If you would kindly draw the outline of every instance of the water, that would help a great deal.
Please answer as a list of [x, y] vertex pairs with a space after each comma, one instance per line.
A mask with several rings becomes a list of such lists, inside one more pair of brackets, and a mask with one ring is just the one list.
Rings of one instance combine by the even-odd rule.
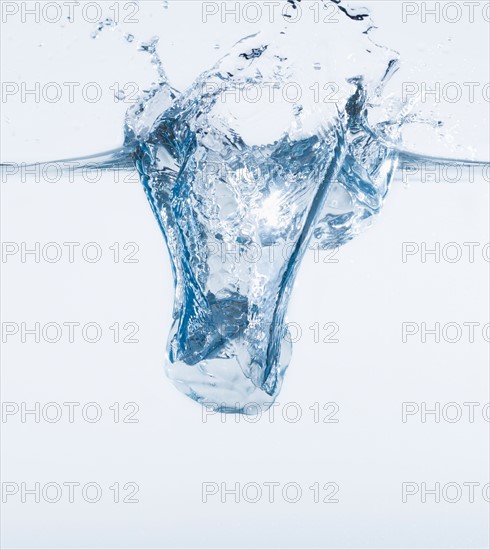
[[[256, 412], [256, 404], [266, 410], [277, 396], [291, 357], [291, 346], [284, 322], [294, 278], [309, 245], [329, 249], [343, 245], [360, 233], [380, 213], [399, 165], [429, 160], [403, 151], [401, 129], [416, 120], [409, 102], [387, 109], [382, 91], [398, 67], [398, 54], [371, 41], [368, 13], [352, 11], [342, 4], [343, 20], [326, 34], [322, 27], [307, 45], [297, 27], [282, 28], [242, 38], [215, 66], [198, 77], [190, 88], [180, 93], [171, 86], [157, 51], [158, 36], [138, 46], [149, 55], [159, 79], [127, 113], [123, 148], [85, 160], [87, 164], [107, 169], [136, 165], [154, 215], [161, 228], [171, 256], [175, 286], [173, 322], [168, 341], [167, 373], [177, 388], [195, 400], [225, 412]], [[314, 89], [320, 75], [333, 84], [329, 91]], [[375, 124], [371, 118], [380, 111], [384, 113]], [[429, 159], [447, 165], [448, 159]], [[472, 162], [451, 160], [451, 164]]]
[[[266, 408], [276, 398], [291, 357], [291, 345], [283, 325], [292, 286], [303, 256], [313, 236], [322, 247], [336, 246], [350, 240], [367, 218], [379, 212], [395, 167], [396, 157], [370, 135], [365, 116], [369, 96], [378, 92], [396, 65], [396, 53], [377, 46], [351, 26], [347, 17], [343, 42], [337, 45], [336, 63], [328, 62], [328, 53], [314, 53], [323, 60], [304, 64], [311, 53], [297, 32], [284, 30], [250, 36], [240, 41], [216, 66], [199, 77], [189, 89], [178, 95], [165, 81], [128, 114], [126, 126], [127, 144], [136, 143], [134, 157], [151, 205], [165, 236], [173, 264], [176, 287], [174, 320], [168, 344], [169, 354], [167, 372], [178, 388], [199, 402], [215, 403], [220, 410], [246, 412], [247, 404], [254, 403]], [[336, 101], [325, 102], [305, 91], [311, 88], [323, 66], [337, 74]], [[301, 101], [295, 101], [287, 91], [301, 89]], [[371, 67], [372, 74], [359, 75], [360, 64]], [[396, 123], [383, 130], [394, 140]], [[348, 57], [354, 50], [360, 57], [354, 64]], [[348, 49], [346, 41], [356, 37]]]

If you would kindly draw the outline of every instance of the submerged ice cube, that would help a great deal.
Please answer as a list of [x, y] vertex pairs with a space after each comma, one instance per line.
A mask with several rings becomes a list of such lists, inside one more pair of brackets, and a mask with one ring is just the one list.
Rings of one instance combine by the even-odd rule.
[[[239, 42], [216, 66], [199, 77], [189, 89], [180, 94], [163, 82], [128, 113], [126, 140], [136, 142], [135, 160], [151, 205], [164, 234], [172, 260], [175, 282], [174, 322], [169, 336], [167, 373], [178, 388], [192, 398], [226, 412], [246, 412], [250, 402], [267, 409], [277, 397], [292, 351], [283, 323], [293, 282], [312, 235], [324, 248], [344, 243], [356, 233], [361, 223], [380, 210], [397, 159], [369, 127], [366, 115], [370, 100], [395, 66], [395, 54], [372, 43], [355, 18], [348, 17], [334, 32], [315, 29], [315, 53], [293, 28], [251, 36]], [[328, 101], [319, 95], [318, 82], [330, 82]], [[332, 101], [332, 84], [336, 97]]]

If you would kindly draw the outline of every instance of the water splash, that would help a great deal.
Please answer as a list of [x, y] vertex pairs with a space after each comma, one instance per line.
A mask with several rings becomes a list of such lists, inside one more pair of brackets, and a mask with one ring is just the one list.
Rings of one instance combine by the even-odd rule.
[[[291, 345], [283, 322], [295, 276], [313, 234], [323, 247], [338, 245], [352, 237], [363, 221], [380, 210], [396, 165], [396, 155], [381, 143], [368, 126], [365, 112], [370, 98], [380, 93], [384, 83], [396, 69], [396, 53], [375, 44], [355, 26], [358, 18], [349, 16], [328, 38], [321, 32], [315, 37], [322, 54], [314, 53], [294, 28], [253, 35], [238, 42], [212, 69], [199, 76], [192, 86], [179, 95], [165, 81], [129, 113], [126, 122], [126, 144], [136, 143], [134, 158], [149, 200], [166, 239], [172, 260], [176, 291], [173, 326], [169, 337], [167, 373], [179, 389], [199, 402], [215, 403], [217, 410], [244, 412], [251, 401], [266, 409], [277, 396], [291, 356]], [[323, 69], [337, 84], [335, 101], [325, 102], [309, 92]], [[330, 197], [344, 195], [344, 213], [333, 213]], [[395, 140], [395, 123], [375, 130]], [[253, 262], [245, 260], [252, 250], [259, 251], [261, 258]], [[299, 92], [294, 99], [288, 93], [292, 88]]]
[[[167, 373], [177, 387], [196, 401], [210, 403], [223, 412], [246, 412], [250, 402], [268, 408], [277, 396], [292, 353], [284, 322], [293, 282], [307, 247], [312, 244], [325, 249], [341, 246], [361, 232], [380, 212], [399, 165], [433, 162], [448, 163], [448, 159], [429, 159], [404, 152], [400, 130], [407, 124], [424, 122], [413, 112], [414, 102], [387, 102], [383, 94], [387, 82], [398, 69], [398, 54], [371, 41], [370, 34], [374, 27], [366, 11], [349, 8], [334, 0], [345, 17], [327, 32], [318, 28], [307, 45], [297, 25], [243, 38], [213, 68], [199, 76], [189, 88], [180, 93], [171, 86], [157, 51], [158, 36], [138, 45], [157, 69], [158, 79], [126, 113], [124, 148], [87, 159], [80, 167], [91, 165], [106, 169], [136, 165], [152, 209], [164, 235], [171, 256], [175, 285], [174, 319], [168, 342]], [[327, 98], [319, 96], [316, 86], [320, 77], [334, 85]], [[389, 114], [374, 124], [370, 116], [379, 108]], [[131, 43], [135, 36], [126, 34], [126, 40]], [[296, 1], [288, 0], [294, 10]]]

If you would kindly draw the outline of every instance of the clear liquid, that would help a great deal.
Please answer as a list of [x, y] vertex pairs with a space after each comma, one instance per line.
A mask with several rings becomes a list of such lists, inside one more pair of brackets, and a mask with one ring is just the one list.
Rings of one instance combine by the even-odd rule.
[[[244, 38], [210, 70], [202, 74], [181, 94], [171, 87], [155, 48], [157, 38], [144, 45], [158, 71], [159, 81], [127, 112], [124, 145], [120, 150], [85, 160], [87, 166], [109, 169], [136, 166], [155, 217], [162, 230], [172, 259], [175, 287], [174, 319], [168, 341], [167, 374], [181, 392], [220, 411], [246, 413], [253, 403], [266, 410], [276, 398], [291, 357], [291, 346], [284, 322], [293, 282], [306, 249], [311, 245], [325, 249], [342, 246], [358, 234], [379, 214], [399, 166], [429, 161], [450, 165], [472, 162], [418, 157], [404, 153], [400, 130], [411, 121], [410, 105], [403, 105], [376, 124], [370, 122], [372, 112], [383, 107], [383, 87], [397, 68], [397, 53], [373, 43], [364, 23], [367, 14], [343, 8], [344, 20], [331, 32], [311, 38], [315, 52], [293, 28]], [[336, 86], [336, 102], [326, 102], [304, 91], [310, 90], [323, 72]], [[294, 101], [283, 92], [299, 86], [302, 100]]]

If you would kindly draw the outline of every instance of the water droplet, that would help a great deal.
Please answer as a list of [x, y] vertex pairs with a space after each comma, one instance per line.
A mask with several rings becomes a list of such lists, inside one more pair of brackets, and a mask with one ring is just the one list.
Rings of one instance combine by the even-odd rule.
[[148, 52], [152, 54], [155, 53], [156, 49], [156, 45], [158, 44], [159, 38], [155, 36], [154, 35], [149, 42], [144, 42], [140, 43], [139, 50]]
[[295, 104], [293, 108], [293, 112], [295, 116], [299, 116], [300, 114], [303, 110], [303, 106], [299, 104]]
[[313, 66], [315, 70], [321, 70], [321, 64], [319, 62], [315, 62]]
[[126, 41], [130, 43], [133, 42], [134, 39], [134, 35], [129, 33], [125, 35], [125, 37]]
[[118, 90], [114, 95], [117, 100], [121, 101], [125, 99], [126, 97], [126, 95], [124, 91], [122, 90]]
[[214, 47], [214, 49], [218, 50], [219, 48], [220, 50], [220, 44], [215, 44]]

